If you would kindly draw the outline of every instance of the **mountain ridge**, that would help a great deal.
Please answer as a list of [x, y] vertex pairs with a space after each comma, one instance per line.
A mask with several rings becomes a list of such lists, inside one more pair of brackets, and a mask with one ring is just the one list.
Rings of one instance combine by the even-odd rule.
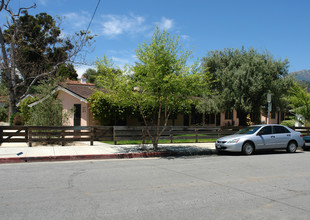
[[291, 74], [299, 81], [308, 81], [306, 82], [310, 81], [310, 70], [303, 70], [299, 71], [293, 72]]

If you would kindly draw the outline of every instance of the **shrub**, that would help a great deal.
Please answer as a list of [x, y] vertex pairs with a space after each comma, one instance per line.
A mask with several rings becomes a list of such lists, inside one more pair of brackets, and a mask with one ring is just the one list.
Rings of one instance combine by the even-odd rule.
[[23, 120], [20, 114], [18, 113], [16, 114], [15, 114], [12, 121], [12, 125], [23, 125]]
[[0, 106], [0, 121], [4, 121], [7, 122], [8, 118], [8, 109], [3, 106]]
[[294, 127], [295, 125], [295, 120], [293, 119], [289, 120], [285, 120], [281, 122], [281, 124], [286, 126], [289, 127]]

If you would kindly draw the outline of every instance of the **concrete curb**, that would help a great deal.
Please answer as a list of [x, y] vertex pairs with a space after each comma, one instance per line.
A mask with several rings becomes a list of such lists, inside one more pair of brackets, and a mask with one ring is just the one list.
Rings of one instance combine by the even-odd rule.
[[26, 157], [20, 157], [4, 158], [0, 158], [0, 164], [7, 163], [12, 163], [35, 162], [41, 162], [64, 161], [84, 160], [107, 159], [123, 159], [138, 158], [161, 157], [171, 157], [186, 156], [205, 155], [209, 155], [214, 153], [214, 150], [203, 150], [205, 151], [195, 152], [175, 152], [171, 151], [163, 152], [149, 152], [135, 153], [113, 154], [108, 154], [86, 155], [78, 155], [56, 156], [48, 156]]

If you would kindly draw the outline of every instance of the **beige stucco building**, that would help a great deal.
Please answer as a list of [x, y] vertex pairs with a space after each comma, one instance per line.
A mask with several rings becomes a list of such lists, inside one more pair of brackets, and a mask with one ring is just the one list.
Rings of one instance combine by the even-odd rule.
[[82, 80], [80, 81], [67, 81], [60, 84], [56, 89], [58, 93], [57, 98], [62, 101], [64, 115], [66, 115], [68, 120], [66, 121], [64, 125], [73, 126], [89, 126], [98, 124], [94, 119], [89, 107], [88, 99], [93, 92], [94, 94], [95, 88], [94, 84], [88, 83]]
[[[81, 81], [72, 81], [68, 80], [59, 84], [57, 88], [53, 91], [58, 93], [57, 98], [62, 101], [63, 109], [63, 113], [67, 116], [64, 125], [71, 126], [86, 126], [99, 125], [99, 123], [94, 119], [91, 111], [89, 105], [88, 99], [96, 90], [95, 85], [90, 83], [86, 83], [86, 79], [82, 77]], [[190, 114], [178, 114], [175, 118], [168, 120], [168, 125], [177, 126], [193, 126], [197, 125], [202, 126], [208, 126], [212, 127], [217, 126], [239, 126], [239, 120], [236, 110], [232, 111], [215, 114], [203, 114], [199, 113], [193, 108]], [[284, 119], [284, 115], [280, 112], [272, 112], [270, 123], [275, 124], [279, 124]], [[138, 126], [143, 125], [143, 121], [141, 121], [137, 118], [128, 117], [124, 123], [128, 126]], [[261, 119], [261, 124], [267, 124], [267, 117], [262, 110]]]

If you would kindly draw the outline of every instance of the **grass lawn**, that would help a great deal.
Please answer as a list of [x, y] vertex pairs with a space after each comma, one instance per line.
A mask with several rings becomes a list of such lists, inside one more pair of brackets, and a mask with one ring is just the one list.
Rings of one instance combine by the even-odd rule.
[[[140, 140], [127, 140], [129, 141], [124, 140], [122, 141], [117, 141], [117, 145], [127, 145], [138, 144], [142, 144], [142, 141]], [[173, 143], [195, 143], [195, 139], [181, 139], [179, 140], [173, 140]], [[215, 143], [217, 139], [213, 138], [209, 138], [211, 139], [198, 139], [199, 143]], [[159, 140], [159, 144], [163, 144], [170, 143], [170, 140]], [[112, 141], [101, 141], [104, 143], [110, 144], [114, 144], [114, 142]], [[146, 144], [151, 144], [151, 141], [147, 142], [144, 143]]]

